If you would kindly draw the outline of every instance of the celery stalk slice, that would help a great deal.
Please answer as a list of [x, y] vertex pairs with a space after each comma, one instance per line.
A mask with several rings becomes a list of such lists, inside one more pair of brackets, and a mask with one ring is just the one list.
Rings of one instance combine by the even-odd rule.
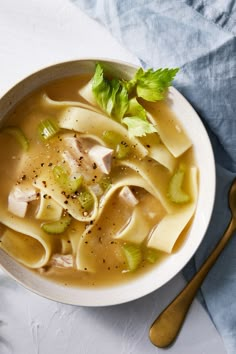
[[108, 190], [111, 187], [112, 181], [110, 176], [103, 176], [99, 181], [99, 185], [102, 189], [104, 191]]
[[123, 252], [125, 256], [128, 267], [130, 271], [132, 271], [136, 270], [142, 261], [142, 252], [140, 247], [136, 245], [132, 244], [124, 244], [122, 247]]
[[130, 148], [128, 144], [124, 141], [121, 142], [121, 143], [117, 145], [115, 153], [116, 158], [119, 159], [123, 159], [127, 157], [128, 157], [128, 156], [130, 152]]
[[185, 165], [181, 164], [175, 173], [171, 178], [168, 188], [168, 196], [172, 202], [177, 203], [185, 203], [189, 202], [190, 198], [190, 197], [182, 188], [183, 183], [185, 174], [185, 169], [186, 171]]
[[56, 165], [55, 167], [54, 165], [52, 172], [53, 170], [53, 175], [56, 182], [58, 182], [61, 186], [65, 187], [67, 183], [68, 177], [68, 175], [64, 168], [62, 166]]
[[124, 141], [123, 137], [119, 134], [113, 131], [107, 130], [103, 132], [103, 139], [107, 145], [115, 150], [115, 157], [118, 159], [123, 159], [127, 157], [129, 155], [130, 151], [130, 147], [126, 141]]
[[94, 203], [94, 199], [92, 195], [89, 191], [85, 190], [83, 191], [81, 191], [78, 196], [78, 199], [80, 203], [82, 208], [86, 211], [90, 211], [93, 207]]
[[81, 186], [83, 181], [83, 179], [82, 175], [78, 177], [70, 177], [65, 169], [61, 166], [57, 165], [58, 166], [54, 166], [53, 171], [53, 175], [55, 180], [65, 191], [69, 193], [73, 193], [77, 191]]
[[49, 234], [60, 234], [64, 232], [70, 224], [71, 220], [71, 218], [68, 214], [64, 216], [59, 220], [54, 222], [44, 223], [41, 226], [42, 230]]
[[39, 136], [43, 141], [48, 139], [56, 135], [59, 131], [60, 130], [57, 123], [54, 119], [48, 119], [41, 121], [38, 126], [38, 130]]
[[147, 248], [144, 253], [144, 259], [148, 261], [150, 263], [154, 264], [158, 259], [159, 258], [158, 253], [156, 250], [149, 248]]
[[83, 176], [82, 175], [78, 177], [74, 177], [68, 178], [67, 185], [67, 189], [72, 193], [76, 192], [82, 185], [83, 180]]
[[111, 147], [113, 147], [120, 143], [122, 140], [122, 136], [119, 134], [111, 130], [105, 130], [103, 133], [103, 140]]
[[18, 127], [13, 126], [10, 126], [3, 128], [1, 131], [10, 135], [13, 136], [20, 145], [24, 151], [27, 151], [29, 147], [29, 142], [22, 130]]

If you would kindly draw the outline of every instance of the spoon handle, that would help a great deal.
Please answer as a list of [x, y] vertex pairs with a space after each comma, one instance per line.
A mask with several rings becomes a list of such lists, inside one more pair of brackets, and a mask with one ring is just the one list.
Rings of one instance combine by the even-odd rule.
[[208, 273], [227, 243], [236, 228], [236, 220], [232, 218], [223, 236], [216, 246], [215, 248], [208, 258], [203, 264], [197, 273], [182, 291], [164, 310], [157, 318], [152, 325], [150, 329], [149, 336], [152, 343], [156, 346], [162, 348], [169, 346], [176, 338], [180, 330], [186, 316], [189, 308], [197, 292]]

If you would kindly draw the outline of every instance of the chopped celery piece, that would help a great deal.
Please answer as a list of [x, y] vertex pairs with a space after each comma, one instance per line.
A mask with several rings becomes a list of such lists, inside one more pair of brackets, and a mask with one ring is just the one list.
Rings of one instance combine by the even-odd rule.
[[82, 176], [76, 177], [70, 177], [65, 169], [61, 166], [57, 165], [58, 166], [54, 166], [53, 171], [53, 175], [55, 180], [63, 189], [69, 193], [73, 193], [77, 191], [81, 186], [83, 181], [83, 177]]
[[93, 207], [94, 203], [94, 199], [92, 195], [89, 191], [85, 190], [83, 191], [81, 191], [78, 196], [78, 199], [80, 203], [82, 208], [86, 211], [90, 211]]
[[70, 224], [71, 220], [71, 218], [68, 214], [64, 216], [59, 220], [54, 222], [44, 223], [41, 226], [42, 230], [49, 234], [60, 234], [64, 232]]
[[177, 203], [185, 203], [189, 201], [190, 199], [190, 197], [182, 188], [183, 183], [186, 169], [184, 164], [180, 164], [179, 168], [177, 170], [171, 178], [168, 188], [168, 196], [172, 202]]
[[82, 185], [83, 181], [83, 177], [82, 175], [78, 177], [70, 177], [67, 182], [67, 190], [68, 190], [72, 193], [76, 192]]
[[144, 252], [144, 259], [148, 261], [148, 262], [153, 264], [157, 261], [159, 257], [158, 256], [158, 252], [156, 250], [149, 248], [147, 248]]
[[22, 130], [18, 127], [13, 126], [9, 126], [2, 129], [1, 131], [10, 135], [13, 136], [20, 145], [24, 151], [27, 151], [29, 147], [29, 142]]
[[132, 271], [136, 270], [142, 261], [142, 252], [140, 247], [136, 245], [132, 244], [124, 244], [122, 247], [122, 249], [124, 253], [129, 270]]
[[117, 145], [115, 155], [117, 159], [122, 159], [126, 158], [129, 154], [130, 152], [130, 148], [128, 144], [124, 141], [121, 142], [121, 143]]
[[67, 183], [68, 177], [68, 175], [64, 168], [62, 166], [56, 165], [58, 166], [54, 166], [53, 170], [53, 174], [54, 178], [60, 185], [64, 187], [65, 185], [65, 188]]
[[109, 146], [114, 147], [122, 141], [122, 136], [119, 134], [113, 131], [112, 131], [107, 130], [103, 132], [103, 139]]
[[107, 176], [104, 176], [100, 179], [99, 184], [103, 191], [105, 191], [110, 188], [110, 187], [112, 183], [111, 177]]
[[126, 157], [127, 157], [130, 152], [130, 147], [122, 137], [122, 135], [112, 131], [104, 131], [103, 136], [103, 140], [107, 143], [109, 147], [113, 148], [115, 151], [115, 157], [118, 159], [122, 159]]
[[59, 128], [57, 123], [55, 120], [51, 119], [47, 119], [45, 120], [40, 122], [38, 126], [38, 131], [39, 135], [42, 140], [47, 140], [55, 135], [59, 132]]

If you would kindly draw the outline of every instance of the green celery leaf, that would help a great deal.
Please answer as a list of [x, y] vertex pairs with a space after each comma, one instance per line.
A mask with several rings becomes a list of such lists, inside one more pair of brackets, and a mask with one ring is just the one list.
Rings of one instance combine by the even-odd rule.
[[108, 80], [104, 79], [103, 73], [103, 69], [100, 64], [96, 65], [95, 73], [92, 80], [92, 90], [97, 102], [104, 111], [107, 111], [107, 104], [110, 97], [111, 96], [110, 91], [110, 84]]
[[119, 81], [116, 79], [112, 79], [114, 80], [108, 81], [108, 83], [110, 87], [109, 91], [109, 95], [107, 97], [106, 107], [102, 107], [105, 108], [106, 112], [110, 115], [112, 115], [112, 113], [116, 100], [116, 96], [119, 90], [120, 86]]
[[144, 71], [141, 67], [137, 72], [135, 76], [136, 84], [136, 92], [138, 97], [141, 97], [146, 100], [154, 102], [155, 101], [164, 99], [166, 92], [168, 88], [171, 84], [176, 74], [179, 70], [178, 68], [172, 69], [164, 68], [166, 69], [159, 69], [155, 71], [151, 69]]
[[129, 134], [131, 136], [135, 136], [140, 137], [157, 131], [155, 127], [146, 119], [146, 111], [142, 105], [137, 101], [137, 97], [140, 97], [148, 101], [155, 101], [164, 99], [167, 90], [179, 69], [159, 69], [155, 71], [151, 69], [144, 71], [141, 67], [136, 73], [133, 79], [129, 81], [114, 79], [110, 80], [104, 77], [103, 67], [97, 63], [94, 76], [92, 82], [92, 88], [95, 99], [101, 108], [112, 118], [127, 125]]
[[168, 188], [168, 192], [167, 194], [171, 201], [175, 203], [186, 203], [190, 201], [190, 197], [182, 188], [183, 183], [186, 171], [186, 167], [184, 164], [180, 164], [180, 165], [177, 170], [173, 175], [170, 180]]
[[128, 132], [131, 137], [135, 137], [133, 136], [139, 137], [146, 136], [146, 134], [157, 132], [156, 128], [147, 120], [140, 117], [134, 116], [132, 117], [127, 117], [123, 118], [122, 122], [127, 125], [128, 129]]
[[129, 104], [128, 109], [125, 115], [128, 116], [134, 116], [139, 117], [143, 119], [146, 119], [146, 112], [142, 105], [140, 104], [139, 103], [135, 97], [129, 100]]
[[94, 76], [92, 82], [92, 88], [94, 96], [97, 102], [102, 109], [110, 116], [120, 121], [123, 117], [128, 107], [128, 95], [127, 91], [125, 87], [121, 82], [121, 81], [117, 79], [109, 80], [104, 77], [103, 69], [100, 64], [97, 64]]
[[127, 95], [132, 95], [133, 92], [135, 88], [136, 84], [136, 77], [134, 77], [134, 78], [128, 81], [124, 80], [123, 79], [122, 83], [126, 89], [127, 93], [129, 94]]
[[121, 83], [120, 86], [118, 93], [117, 91], [114, 107], [113, 109], [112, 116], [113, 116], [120, 121], [124, 116], [128, 108], [129, 104], [128, 94], [126, 88]]

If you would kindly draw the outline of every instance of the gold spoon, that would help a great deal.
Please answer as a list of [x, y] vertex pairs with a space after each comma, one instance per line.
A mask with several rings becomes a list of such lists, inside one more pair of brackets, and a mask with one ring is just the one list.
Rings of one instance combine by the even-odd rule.
[[158, 347], [163, 348], [171, 345], [176, 338], [180, 330], [191, 304], [197, 292], [205, 278], [229, 240], [236, 229], [236, 178], [230, 188], [228, 197], [230, 210], [232, 215], [231, 220], [223, 236], [216, 246], [215, 248], [196, 274], [192, 279], [176, 298], [171, 302], [157, 318], [150, 327], [149, 336], [150, 339], [153, 344]]

